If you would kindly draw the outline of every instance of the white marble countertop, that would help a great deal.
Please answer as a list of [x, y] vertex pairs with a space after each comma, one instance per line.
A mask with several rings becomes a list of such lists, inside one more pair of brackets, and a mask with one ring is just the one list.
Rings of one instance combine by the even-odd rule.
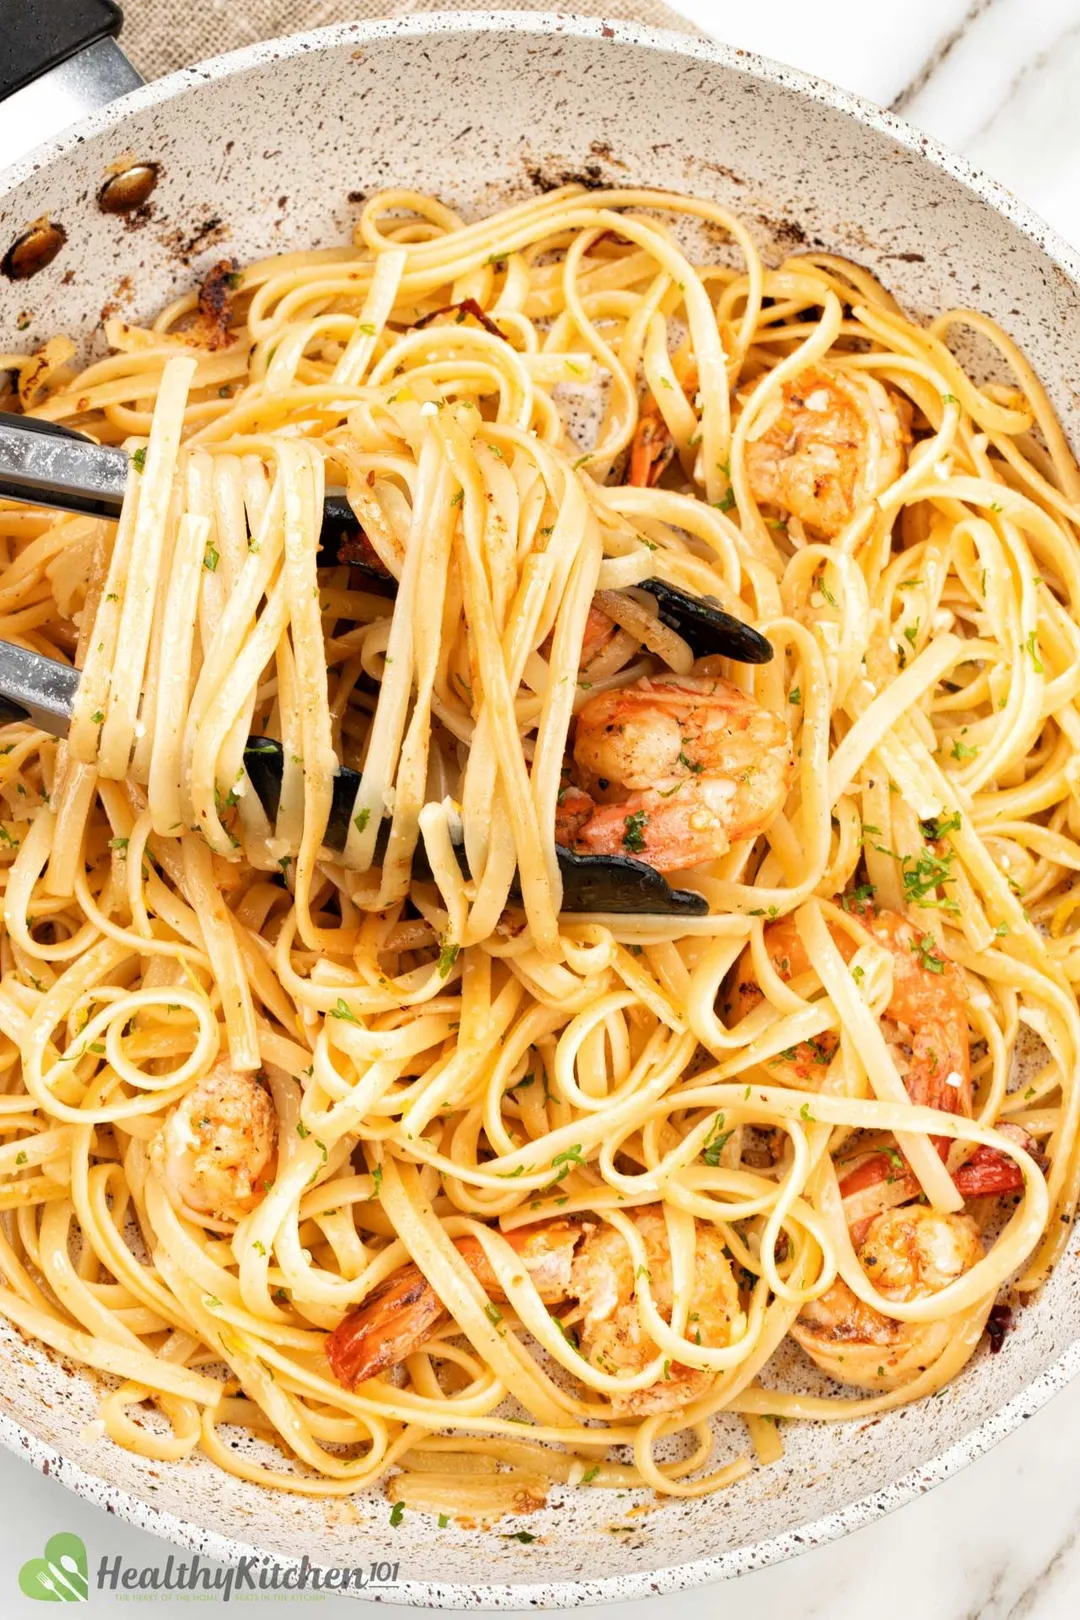
[[[820, 0], [813, 6], [802, 0], [681, 0], [680, 9], [714, 36], [814, 72], [901, 113], [1005, 183], [1074, 243], [1080, 244], [1080, 0]], [[723, 1605], [742, 1620], [1018, 1620], [1061, 1620], [1080, 1611], [1080, 1382], [986, 1456], [921, 1500], [837, 1543], [727, 1585], [676, 1597], [594, 1609], [590, 1613], [625, 1620], [685, 1620]], [[61, 1528], [82, 1535], [94, 1569], [103, 1554], [140, 1565], [162, 1562], [162, 1543], [84, 1503], [5, 1452], [0, 1467], [0, 1615], [40, 1613], [16, 1591], [17, 1569]], [[359, 1612], [351, 1601], [331, 1596], [319, 1602], [291, 1600], [286, 1613], [334, 1619]], [[177, 1612], [171, 1602], [138, 1594], [141, 1612]], [[119, 1597], [93, 1599], [97, 1608], [115, 1605]], [[383, 1612], [403, 1617], [415, 1611], [384, 1606]]]

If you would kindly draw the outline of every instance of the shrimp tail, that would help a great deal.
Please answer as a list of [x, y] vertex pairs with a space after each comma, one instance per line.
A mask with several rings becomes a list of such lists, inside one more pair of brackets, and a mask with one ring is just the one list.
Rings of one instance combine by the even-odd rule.
[[348, 1390], [399, 1363], [430, 1337], [447, 1314], [435, 1290], [417, 1266], [409, 1264], [389, 1278], [366, 1299], [361, 1307], [347, 1315], [326, 1340], [325, 1353], [337, 1381]]
[[[415, 1264], [408, 1263], [379, 1285], [357, 1309], [347, 1315], [326, 1340], [325, 1352], [335, 1377], [347, 1389], [396, 1365], [423, 1346], [449, 1315], [433, 1286]], [[563, 1303], [569, 1291], [573, 1251], [584, 1229], [577, 1223], [560, 1220], [502, 1235], [518, 1253], [544, 1304]], [[489, 1297], [502, 1300], [506, 1297], [478, 1239], [468, 1236], [455, 1241], [455, 1247]]]
[[651, 395], [647, 395], [648, 402], [641, 411], [631, 447], [627, 482], [632, 486], [648, 488], [656, 484], [673, 459], [675, 448], [671, 435]]
[[[874, 1154], [860, 1163], [840, 1181], [840, 1190], [852, 1242], [857, 1246], [861, 1243], [872, 1220], [885, 1210], [908, 1203], [918, 1195], [919, 1185], [899, 1151]], [[985, 1196], [998, 1196], [1021, 1189], [1024, 1183], [1023, 1173], [1015, 1161], [998, 1149], [981, 1143], [951, 1178], [964, 1200]], [[1034, 1140], [1020, 1127], [1007, 1124], [999, 1128], [1041, 1164]], [[939, 1150], [951, 1148], [951, 1138], [934, 1138]]]

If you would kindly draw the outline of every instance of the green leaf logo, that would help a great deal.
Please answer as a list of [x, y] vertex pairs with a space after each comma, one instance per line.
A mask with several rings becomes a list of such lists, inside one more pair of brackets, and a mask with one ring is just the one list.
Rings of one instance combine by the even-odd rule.
[[88, 1601], [88, 1563], [85, 1545], [79, 1537], [71, 1533], [62, 1532], [51, 1537], [45, 1547], [43, 1556], [31, 1559], [22, 1566], [19, 1577], [20, 1588], [27, 1597], [40, 1601], [83, 1602]]

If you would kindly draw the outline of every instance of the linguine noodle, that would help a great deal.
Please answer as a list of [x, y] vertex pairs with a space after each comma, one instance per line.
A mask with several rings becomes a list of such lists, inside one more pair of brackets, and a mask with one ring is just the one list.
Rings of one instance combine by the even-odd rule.
[[[821, 252], [766, 266], [742, 223], [711, 202], [655, 192], [564, 187], [469, 224], [433, 198], [388, 191], [365, 204], [354, 247], [288, 254], [217, 274], [213, 298], [185, 293], [145, 327], [110, 318], [107, 355], [76, 374], [67, 340], [8, 357], [25, 410], [134, 453], [118, 524], [0, 504], [0, 635], [83, 669], [68, 741], [14, 723], [2, 729], [0, 840], [0, 1312], [21, 1330], [102, 1375], [104, 1432], [145, 1458], [181, 1459], [199, 1447], [231, 1474], [310, 1495], [348, 1495], [391, 1474], [395, 1501], [438, 1512], [527, 1510], [556, 1481], [701, 1495], [780, 1455], [779, 1419], [859, 1419], [937, 1392], [975, 1353], [995, 1300], [1028, 1298], [1063, 1252], [1077, 1195], [1080, 1032], [1080, 474], [1038, 381], [1003, 331], [971, 310], [916, 325], [865, 270]], [[722, 675], [784, 724], [793, 746], [789, 789], [766, 828], [678, 874], [709, 906], [694, 918], [564, 913], [555, 841], [569, 737], [585, 704], [662, 672]], [[161, 1130], [217, 1065], [266, 1089], [271, 1144], [242, 1208], [200, 1207], [172, 1176]], [[623, 1244], [638, 1357], [630, 1369], [591, 1355], [522, 1264], [513, 1237], [554, 1218]], [[890, 1292], [851, 1212], [850, 1169], [893, 1164], [884, 1203], [975, 1233], [969, 1261], [937, 1286]], [[346, 1388], [327, 1357], [327, 1336], [411, 1262], [448, 1312], [391, 1370]], [[785, 412], [848, 408], [864, 410], [858, 444], [839, 433], [827, 457], [862, 457], [843, 520], [815, 522], [783, 488]], [[894, 1012], [904, 971], [955, 1001], [971, 1047], [970, 1110], [912, 1097], [915, 1035]], [[711, 597], [772, 641], [772, 663], [699, 662], [640, 587], [650, 578]], [[343, 485], [364, 533], [368, 569], [316, 565], [326, 487]], [[283, 744], [282, 796], [272, 819], [246, 779], [244, 747], [259, 735]], [[338, 762], [362, 772], [343, 853], [323, 847]], [[809, 1338], [813, 1309], [839, 1300], [855, 1325], [847, 1367]], [[724, 1332], [694, 1330], [706, 1230], [727, 1310]], [[949, 347], [961, 332], [985, 346], [994, 383], [978, 384]], [[625, 482], [628, 459], [650, 445], [672, 458], [660, 481]], [[716, 1454], [711, 1417], [741, 1414], [749, 1448]], [[649, 1404], [675, 1368], [698, 1376], [682, 1404]], [[664, 1278], [635, 1211], [663, 1216]], [[584, 655], [594, 604], [612, 633], [593, 660]], [[987, 1163], [998, 1182], [968, 1197], [962, 1170]], [[897, 960], [877, 922], [906, 918]]]

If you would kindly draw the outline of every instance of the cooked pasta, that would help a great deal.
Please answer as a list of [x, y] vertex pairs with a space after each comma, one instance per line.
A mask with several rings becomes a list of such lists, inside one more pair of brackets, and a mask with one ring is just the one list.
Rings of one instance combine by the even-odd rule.
[[[99, 1374], [107, 1438], [154, 1460], [204, 1453], [244, 1479], [313, 1495], [344, 1496], [385, 1479], [395, 1503], [481, 1517], [538, 1506], [552, 1482], [705, 1494], [780, 1456], [783, 1420], [860, 1419], [936, 1392], [975, 1355], [996, 1303], [1027, 1301], [1063, 1251], [1076, 1201], [1080, 966], [1080, 474], [1038, 381], [1004, 332], [972, 310], [915, 323], [863, 268], [818, 251], [766, 264], [743, 223], [711, 202], [657, 192], [563, 187], [469, 224], [437, 200], [398, 190], [368, 200], [353, 245], [219, 267], [147, 325], [107, 320], [108, 354], [76, 372], [70, 342], [7, 357], [25, 412], [131, 451], [129, 488], [118, 524], [0, 504], [0, 636], [82, 668], [69, 738], [60, 742], [20, 722], [2, 728], [0, 840], [0, 1312], [24, 1332]], [[701, 915], [585, 913], [563, 907], [565, 852], [651, 867], [700, 898]], [[772, 643], [768, 664], [697, 655], [647, 582], [710, 598]], [[325, 560], [325, 492], [344, 487], [357, 530]], [[254, 790], [250, 738], [282, 761], [278, 803]], [[338, 767], [360, 773], [339, 847], [329, 837]], [[949, 346], [961, 331], [986, 351], [979, 383]], [[746, 1446], [717, 1445], [713, 1416], [743, 1416]]]

